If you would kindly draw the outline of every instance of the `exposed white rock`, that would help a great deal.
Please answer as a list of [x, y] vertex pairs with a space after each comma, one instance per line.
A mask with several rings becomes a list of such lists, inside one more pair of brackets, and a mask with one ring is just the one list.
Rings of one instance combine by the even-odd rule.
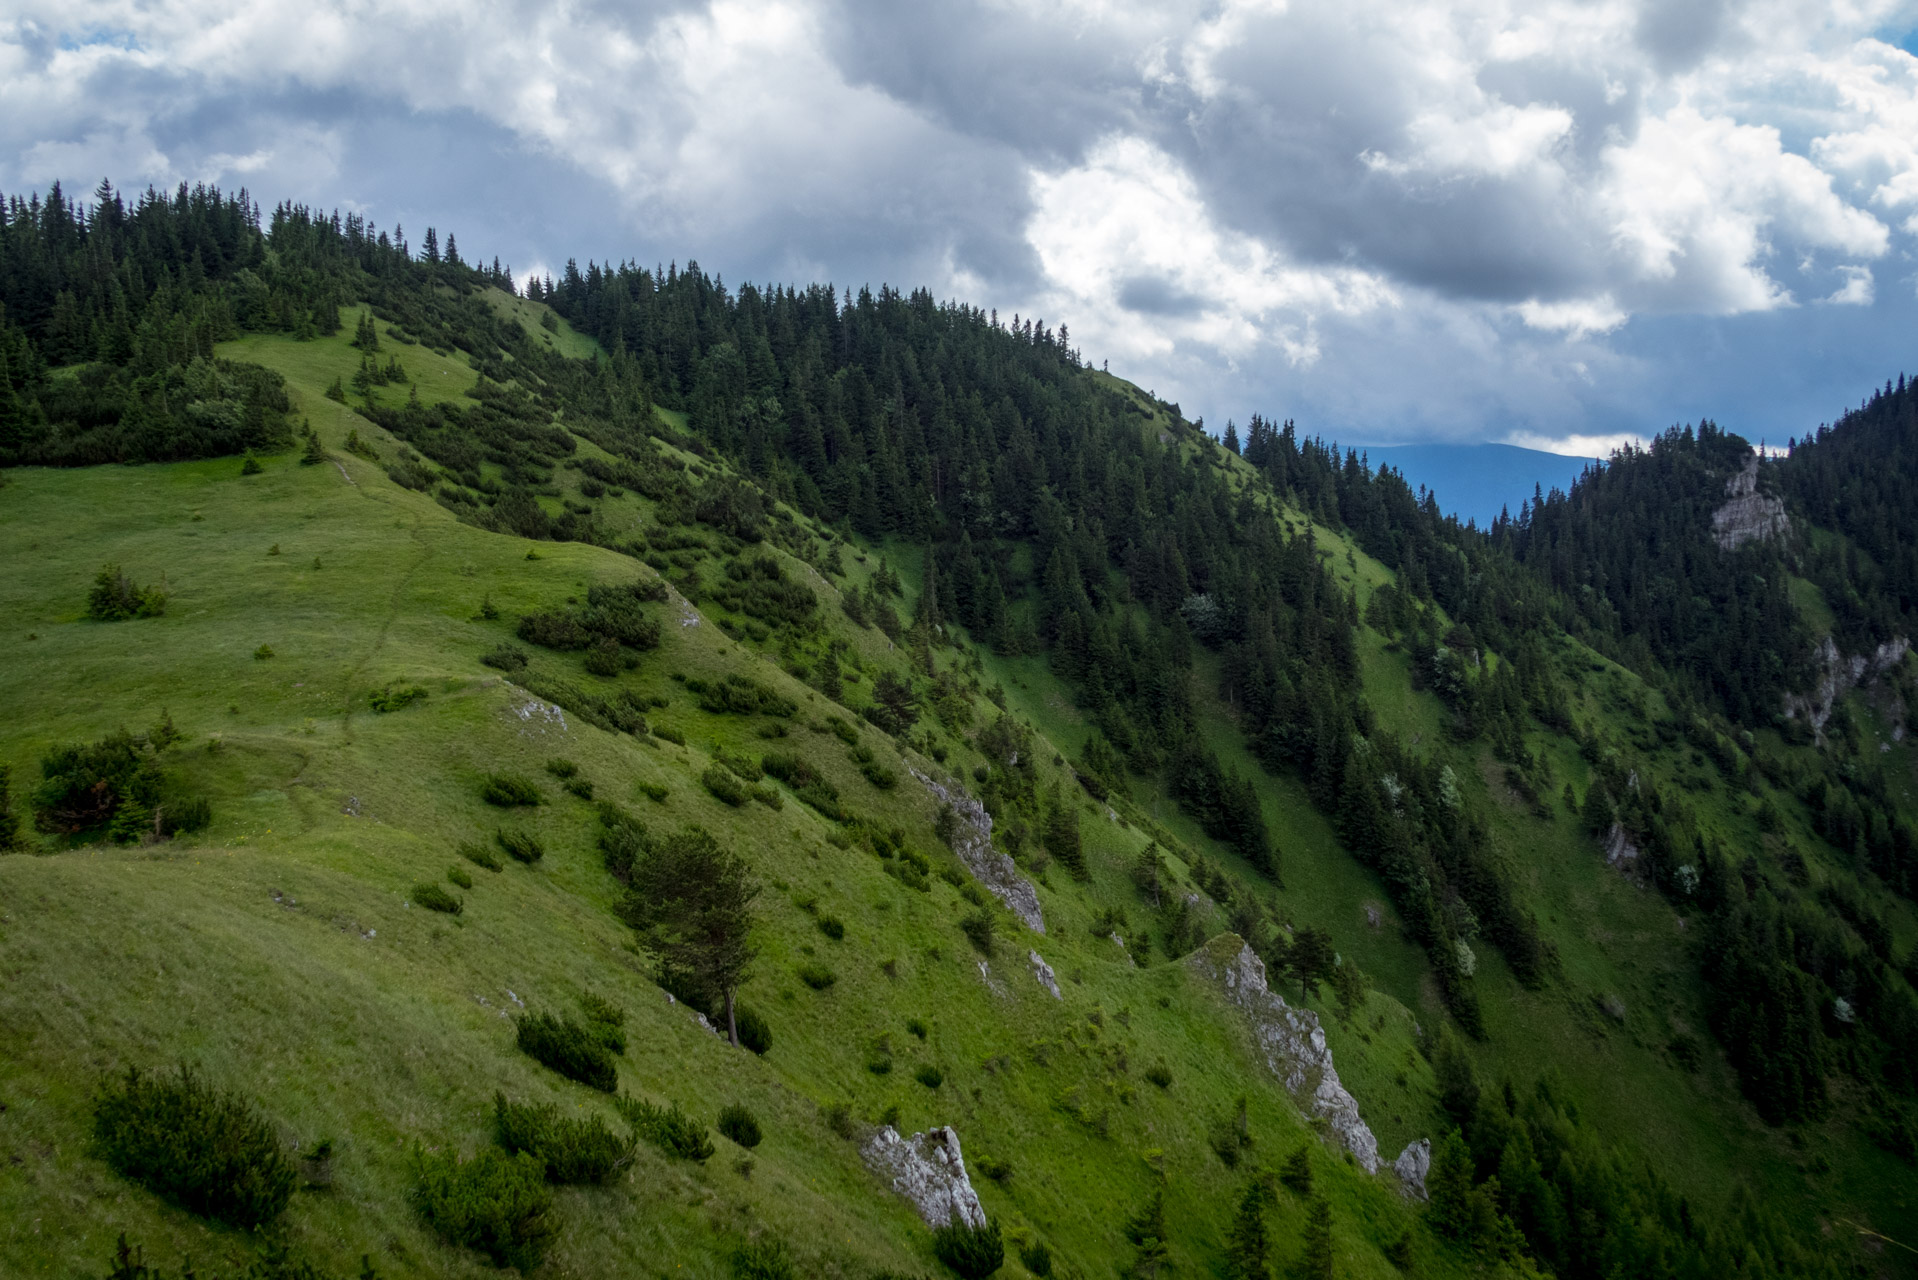
[[1814, 661], [1821, 671], [1811, 692], [1804, 694], [1786, 694], [1785, 714], [1788, 719], [1802, 717], [1811, 725], [1816, 740], [1822, 745], [1824, 739], [1823, 730], [1831, 715], [1835, 702], [1850, 690], [1895, 668], [1911, 649], [1908, 637], [1899, 636], [1880, 644], [1868, 655], [1841, 656], [1831, 635], [1826, 635], [1814, 649]]
[[[512, 707], [510, 712], [522, 722], [520, 733], [522, 737], [546, 734], [549, 727], [556, 727], [558, 732], [563, 734], [569, 731], [563, 710], [556, 705], [546, 703], [528, 694], [526, 700]], [[515, 693], [524, 694], [524, 691], [512, 686]]]
[[1729, 499], [1712, 513], [1713, 537], [1721, 549], [1732, 550], [1748, 542], [1763, 541], [1790, 533], [1790, 522], [1781, 499], [1758, 493], [1759, 459], [1755, 453], [1743, 469], [1730, 478], [1725, 488]]
[[1614, 822], [1607, 835], [1605, 849], [1607, 863], [1615, 868], [1628, 871], [1634, 867], [1642, 852], [1636, 845], [1620, 823]]
[[1429, 1198], [1426, 1187], [1426, 1179], [1431, 1165], [1431, 1145], [1429, 1140], [1421, 1138], [1407, 1145], [1392, 1166], [1400, 1180], [1402, 1191], [1409, 1197], [1414, 1196], [1421, 1200]]
[[949, 1127], [935, 1128], [904, 1140], [892, 1126], [884, 1126], [866, 1143], [861, 1152], [868, 1165], [889, 1181], [893, 1190], [911, 1203], [929, 1225], [936, 1228], [948, 1225], [955, 1218], [969, 1226], [985, 1227], [987, 1217], [969, 1180], [956, 1131]]
[[908, 764], [909, 773], [940, 801], [951, 807], [956, 820], [953, 835], [953, 849], [972, 874], [1034, 932], [1045, 935], [1043, 916], [1034, 886], [1019, 874], [1012, 859], [991, 846], [992, 818], [983, 805], [956, 782], [939, 782]]
[[1034, 950], [1029, 952], [1029, 959], [1038, 982], [1056, 999], [1063, 999], [1054, 971], [1051, 966]]
[[1217, 936], [1185, 961], [1188, 968], [1221, 986], [1228, 997], [1247, 1014], [1254, 1038], [1271, 1069], [1296, 1097], [1309, 1097], [1311, 1110], [1326, 1121], [1331, 1133], [1369, 1174], [1380, 1168], [1376, 1137], [1362, 1119], [1355, 1100], [1342, 1086], [1316, 1013], [1292, 1007], [1268, 987], [1264, 963], [1236, 934], [1226, 933]]

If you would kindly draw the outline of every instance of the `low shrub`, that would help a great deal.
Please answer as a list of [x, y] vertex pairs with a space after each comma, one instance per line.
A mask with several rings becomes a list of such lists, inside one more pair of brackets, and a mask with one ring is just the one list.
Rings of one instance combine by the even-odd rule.
[[204, 797], [190, 796], [176, 799], [159, 807], [161, 833], [164, 837], [201, 831], [210, 824], [212, 815], [210, 802]]
[[168, 597], [165, 591], [156, 587], [141, 587], [132, 582], [117, 565], [107, 564], [96, 576], [88, 595], [87, 617], [102, 621], [115, 621], [164, 615]]
[[487, 803], [500, 807], [535, 806], [541, 803], [543, 798], [537, 786], [530, 780], [517, 775], [503, 774], [491, 774], [483, 781], [480, 797]]
[[470, 875], [455, 864], [447, 869], [447, 879], [460, 888], [470, 890], [473, 886], [473, 881]]
[[929, 1029], [927, 1024], [921, 1019], [915, 1017], [907, 1020], [906, 1025], [907, 1031], [922, 1041], [927, 1039]]
[[977, 909], [960, 920], [960, 927], [974, 947], [981, 953], [988, 956], [994, 954], [995, 922], [991, 913], [984, 909]]
[[563, 789], [568, 793], [580, 799], [590, 802], [594, 800], [596, 788], [594, 784], [589, 780], [582, 778], [570, 778], [564, 782]]
[[741, 1104], [730, 1104], [722, 1109], [719, 1115], [717, 1128], [721, 1134], [739, 1146], [749, 1149], [756, 1147], [762, 1141], [762, 1133], [756, 1118], [750, 1110]]
[[544, 766], [545, 770], [554, 777], [564, 780], [576, 776], [579, 772], [579, 766], [573, 761], [563, 758], [548, 759]]
[[637, 1134], [669, 1156], [702, 1162], [714, 1155], [715, 1148], [704, 1127], [687, 1115], [675, 1103], [663, 1107], [622, 1094], [616, 1101], [616, 1105]]
[[938, 1090], [943, 1085], [943, 1073], [937, 1066], [930, 1064], [923, 1064], [914, 1071], [914, 1079], [919, 1083], [930, 1089]]
[[484, 1251], [497, 1266], [515, 1266], [528, 1271], [538, 1266], [558, 1229], [552, 1215], [553, 1195], [546, 1182], [542, 1160], [529, 1152], [511, 1153], [489, 1148], [463, 1162], [452, 1152], [418, 1158], [414, 1202], [424, 1221], [448, 1242]]
[[462, 842], [456, 846], [456, 850], [461, 857], [492, 872], [500, 872], [503, 868], [503, 864], [498, 856], [490, 849], [475, 842]]
[[436, 884], [429, 882], [420, 882], [412, 888], [412, 899], [419, 905], [430, 910], [457, 916], [463, 912], [463, 902]]
[[265, 660], [270, 659], [276, 656], [275, 652], [269, 644], [263, 643], [254, 650], [253, 657], [257, 660]]
[[808, 962], [798, 965], [795, 971], [801, 980], [811, 989], [823, 991], [836, 983], [836, 976], [830, 968], [816, 962]]
[[543, 844], [531, 833], [516, 829], [498, 828], [496, 832], [496, 838], [501, 847], [516, 860], [528, 864], [540, 861], [544, 855]]
[[528, 658], [524, 651], [513, 645], [502, 643], [481, 657], [482, 664], [510, 673], [516, 673], [525, 669], [528, 664]]
[[254, 456], [248, 454], [244, 459], [240, 473], [243, 476], [249, 476], [263, 474], [264, 468]]
[[107, 1085], [94, 1101], [93, 1150], [116, 1172], [190, 1212], [242, 1228], [254, 1228], [277, 1218], [289, 1202], [299, 1178], [272, 1126], [238, 1096], [207, 1085], [184, 1066], [173, 1076], [146, 1076], [133, 1067], [116, 1083]]
[[765, 1055], [772, 1045], [772, 1034], [769, 1026], [756, 1011], [736, 1002], [734, 1017], [740, 1045], [759, 1056]]
[[845, 1102], [834, 1102], [821, 1105], [821, 1116], [828, 1128], [837, 1135], [849, 1140], [855, 1137], [857, 1132], [849, 1104]]
[[750, 789], [750, 799], [775, 811], [783, 810], [784, 798], [776, 789], [762, 786]]
[[617, 1071], [611, 1051], [592, 1029], [570, 1019], [547, 1014], [523, 1016], [516, 1020], [518, 1048], [543, 1065], [566, 1077], [606, 1093], [617, 1091]]
[[1020, 1261], [1031, 1274], [1044, 1280], [1053, 1274], [1052, 1258], [1048, 1247], [1041, 1241], [1034, 1240], [1019, 1249]]
[[760, 766], [764, 773], [779, 779], [797, 792], [809, 788], [822, 788], [822, 794], [829, 793], [836, 799], [837, 794], [817, 771], [797, 754], [792, 752], [769, 752], [762, 756]]
[[975, 1167], [986, 1177], [997, 1183], [1004, 1184], [1010, 1182], [1013, 1176], [1013, 1168], [1008, 1160], [985, 1155], [980, 1155], [973, 1162]]
[[845, 933], [845, 924], [835, 916], [826, 915], [818, 918], [817, 925], [819, 931], [829, 938], [835, 941], [843, 940]]
[[669, 789], [663, 785], [641, 781], [635, 784], [635, 791], [656, 803], [664, 803], [670, 794]]
[[729, 770], [718, 764], [712, 764], [701, 775], [701, 783], [714, 797], [733, 807], [743, 806], [751, 797], [751, 790]]
[[685, 736], [677, 729], [670, 726], [654, 725], [651, 730], [653, 736], [660, 739], [678, 746], [685, 746]]
[[630, 1135], [622, 1139], [598, 1114], [579, 1120], [563, 1116], [557, 1106], [508, 1103], [503, 1094], [495, 1093], [495, 1126], [498, 1143], [510, 1153], [527, 1152], [542, 1162], [547, 1181], [567, 1185], [605, 1183], [630, 1162], [635, 1144]]
[[580, 1000], [581, 1008], [589, 1024], [598, 1035], [602, 1043], [614, 1054], [623, 1056], [626, 1049], [626, 1039], [623, 1031], [624, 1015], [623, 1009], [590, 992], [583, 995]]
[[742, 780], [748, 782], [759, 782], [765, 775], [764, 769], [747, 756], [729, 753], [722, 747], [716, 746], [714, 750], [714, 760], [728, 769]]
[[1164, 1062], [1157, 1062], [1144, 1072], [1146, 1080], [1163, 1090], [1169, 1088], [1173, 1078], [1170, 1070]]
[[373, 710], [377, 713], [388, 713], [398, 711], [428, 696], [428, 691], [421, 685], [414, 685], [403, 688], [388, 686], [370, 695], [370, 702]]
[[1004, 1262], [1004, 1247], [998, 1224], [990, 1223], [982, 1227], [975, 1227], [961, 1221], [955, 1216], [953, 1220], [933, 1232], [933, 1251], [938, 1260], [965, 1280], [982, 1280], [998, 1271]]
[[[740, 675], [728, 675], [724, 680], [710, 684], [701, 683], [695, 691], [699, 696], [699, 704], [704, 711], [714, 714], [761, 715], [788, 718], [796, 713], [796, 704], [765, 685]], [[688, 687], [693, 688], [693, 682], [688, 680]]]
[[732, 1263], [734, 1280], [798, 1280], [798, 1272], [787, 1248], [781, 1240], [763, 1239], [751, 1243], [734, 1252]]
[[584, 661], [585, 668], [589, 674], [605, 677], [616, 677], [628, 664], [625, 653], [617, 641], [608, 638], [600, 640], [586, 650]]

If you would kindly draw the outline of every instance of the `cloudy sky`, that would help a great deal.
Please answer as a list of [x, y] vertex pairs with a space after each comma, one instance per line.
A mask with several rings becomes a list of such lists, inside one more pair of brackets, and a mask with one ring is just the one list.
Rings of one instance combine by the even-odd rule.
[[368, 0], [8, 0], [0, 6], [0, 192], [205, 180], [365, 214], [381, 225], [456, 232], [465, 255], [499, 256], [521, 272], [579, 259], [696, 260], [728, 280], [897, 284], [1070, 326], [1075, 346], [1217, 426], [1258, 410], [1347, 441], [1506, 440], [1567, 449], [1706, 416], [1755, 438], [1802, 433], [1918, 358], [1918, 1], [1216, 0], [715, 0], [711, 3]]

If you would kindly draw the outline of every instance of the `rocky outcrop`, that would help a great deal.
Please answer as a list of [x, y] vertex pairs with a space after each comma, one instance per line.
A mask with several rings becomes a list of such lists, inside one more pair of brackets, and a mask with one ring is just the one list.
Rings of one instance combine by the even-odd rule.
[[1194, 972], [1221, 987], [1228, 998], [1247, 1015], [1253, 1037], [1271, 1069], [1297, 1098], [1308, 1099], [1311, 1112], [1325, 1121], [1335, 1139], [1350, 1152], [1367, 1173], [1376, 1173], [1380, 1166], [1376, 1137], [1364, 1122], [1355, 1101], [1340, 1082], [1318, 1017], [1310, 1011], [1291, 1007], [1267, 985], [1264, 963], [1237, 934], [1220, 934], [1184, 962]]
[[1722, 550], [1733, 550], [1747, 542], [1763, 541], [1790, 533], [1790, 522], [1781, 498], [1758, 493], [1759, 459], [1755, 452], [1744, 469], [1735, 474], [1726, 484], [1727, 501], [1712, 513], [1713, 537]]
[[890, 1126], [882, 1127], [865, 1145], [861, 1152], [869, 1167], [890, 1181], [891, 1189], [909, 1201], [931, 1227], [944, 1227], [956, 1218], [968, 1226], [986, 1227], [987, 1217], [968, 1178], [957, 1134], [951, 1127], [938, 1128], [904, 1139]]
[[983, 805], [956, 782], [940, 782], [908, 764], [908, 772], [942, 803], [951, 807], [955, 819], [951, 847], [972, 874], [1034, 932], [1045, 934], [1043, 916], [1034, 886], [1019, 874], [1011, 858], [995, 849], [991, 844], [992, 818]]
[[1429, 1139], [1420, 1139], [1407, 1145], [1391, 1166], [1400, 1179], [1402, 1191], [1409, 1197], [1428, 1199], [1426, 1180], [1431, 1164], [1431, 1145]]
[[1029, 951], [1029, 960], [1033, 968], [1035, 976], [1040, 985], [1056, 999], [1063, 999], [1054, 971], [1048, 963], [1035, 951]]
[[1892, 670], [1904, 659], [1910, 649], [1910, 639], [1900, 636], [1880, 644], [1868, 655], [1842, 656], [1831, 636], [1827, 635], [1815, 648], [1813, 658], [1819, 674], [1812, 690], [1806, 694], [1787, 694], [1785, 698], [1785, 718], [1804, 718], [1812, 728], [1816, 739], [1822, 746], [1824, 730], [1836, 701], [1854, 688]]
[[1642, 852], [1622, 825], [1614, 821], [1606, 837], [1605, 852], [1608, 865], [1629, 873], [1635, 866]]

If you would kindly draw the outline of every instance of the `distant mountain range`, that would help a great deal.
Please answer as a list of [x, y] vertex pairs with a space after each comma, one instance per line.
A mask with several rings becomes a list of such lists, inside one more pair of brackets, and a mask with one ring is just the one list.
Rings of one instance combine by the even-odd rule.
[[1435, 444], [1367, 447], [1364, 451], [1374, 469], [1384, 463], [1399, 471], [1415, 492], [1421, 485], [1434, 491], [1442, 511], [1489, 526], [1504, 507], [1516, 516], [1522, 503], [1532, 498], [1536, 488], [1569, 490], [1576, 477], [1596, 459], [1569, 456], [1504, 444]]

